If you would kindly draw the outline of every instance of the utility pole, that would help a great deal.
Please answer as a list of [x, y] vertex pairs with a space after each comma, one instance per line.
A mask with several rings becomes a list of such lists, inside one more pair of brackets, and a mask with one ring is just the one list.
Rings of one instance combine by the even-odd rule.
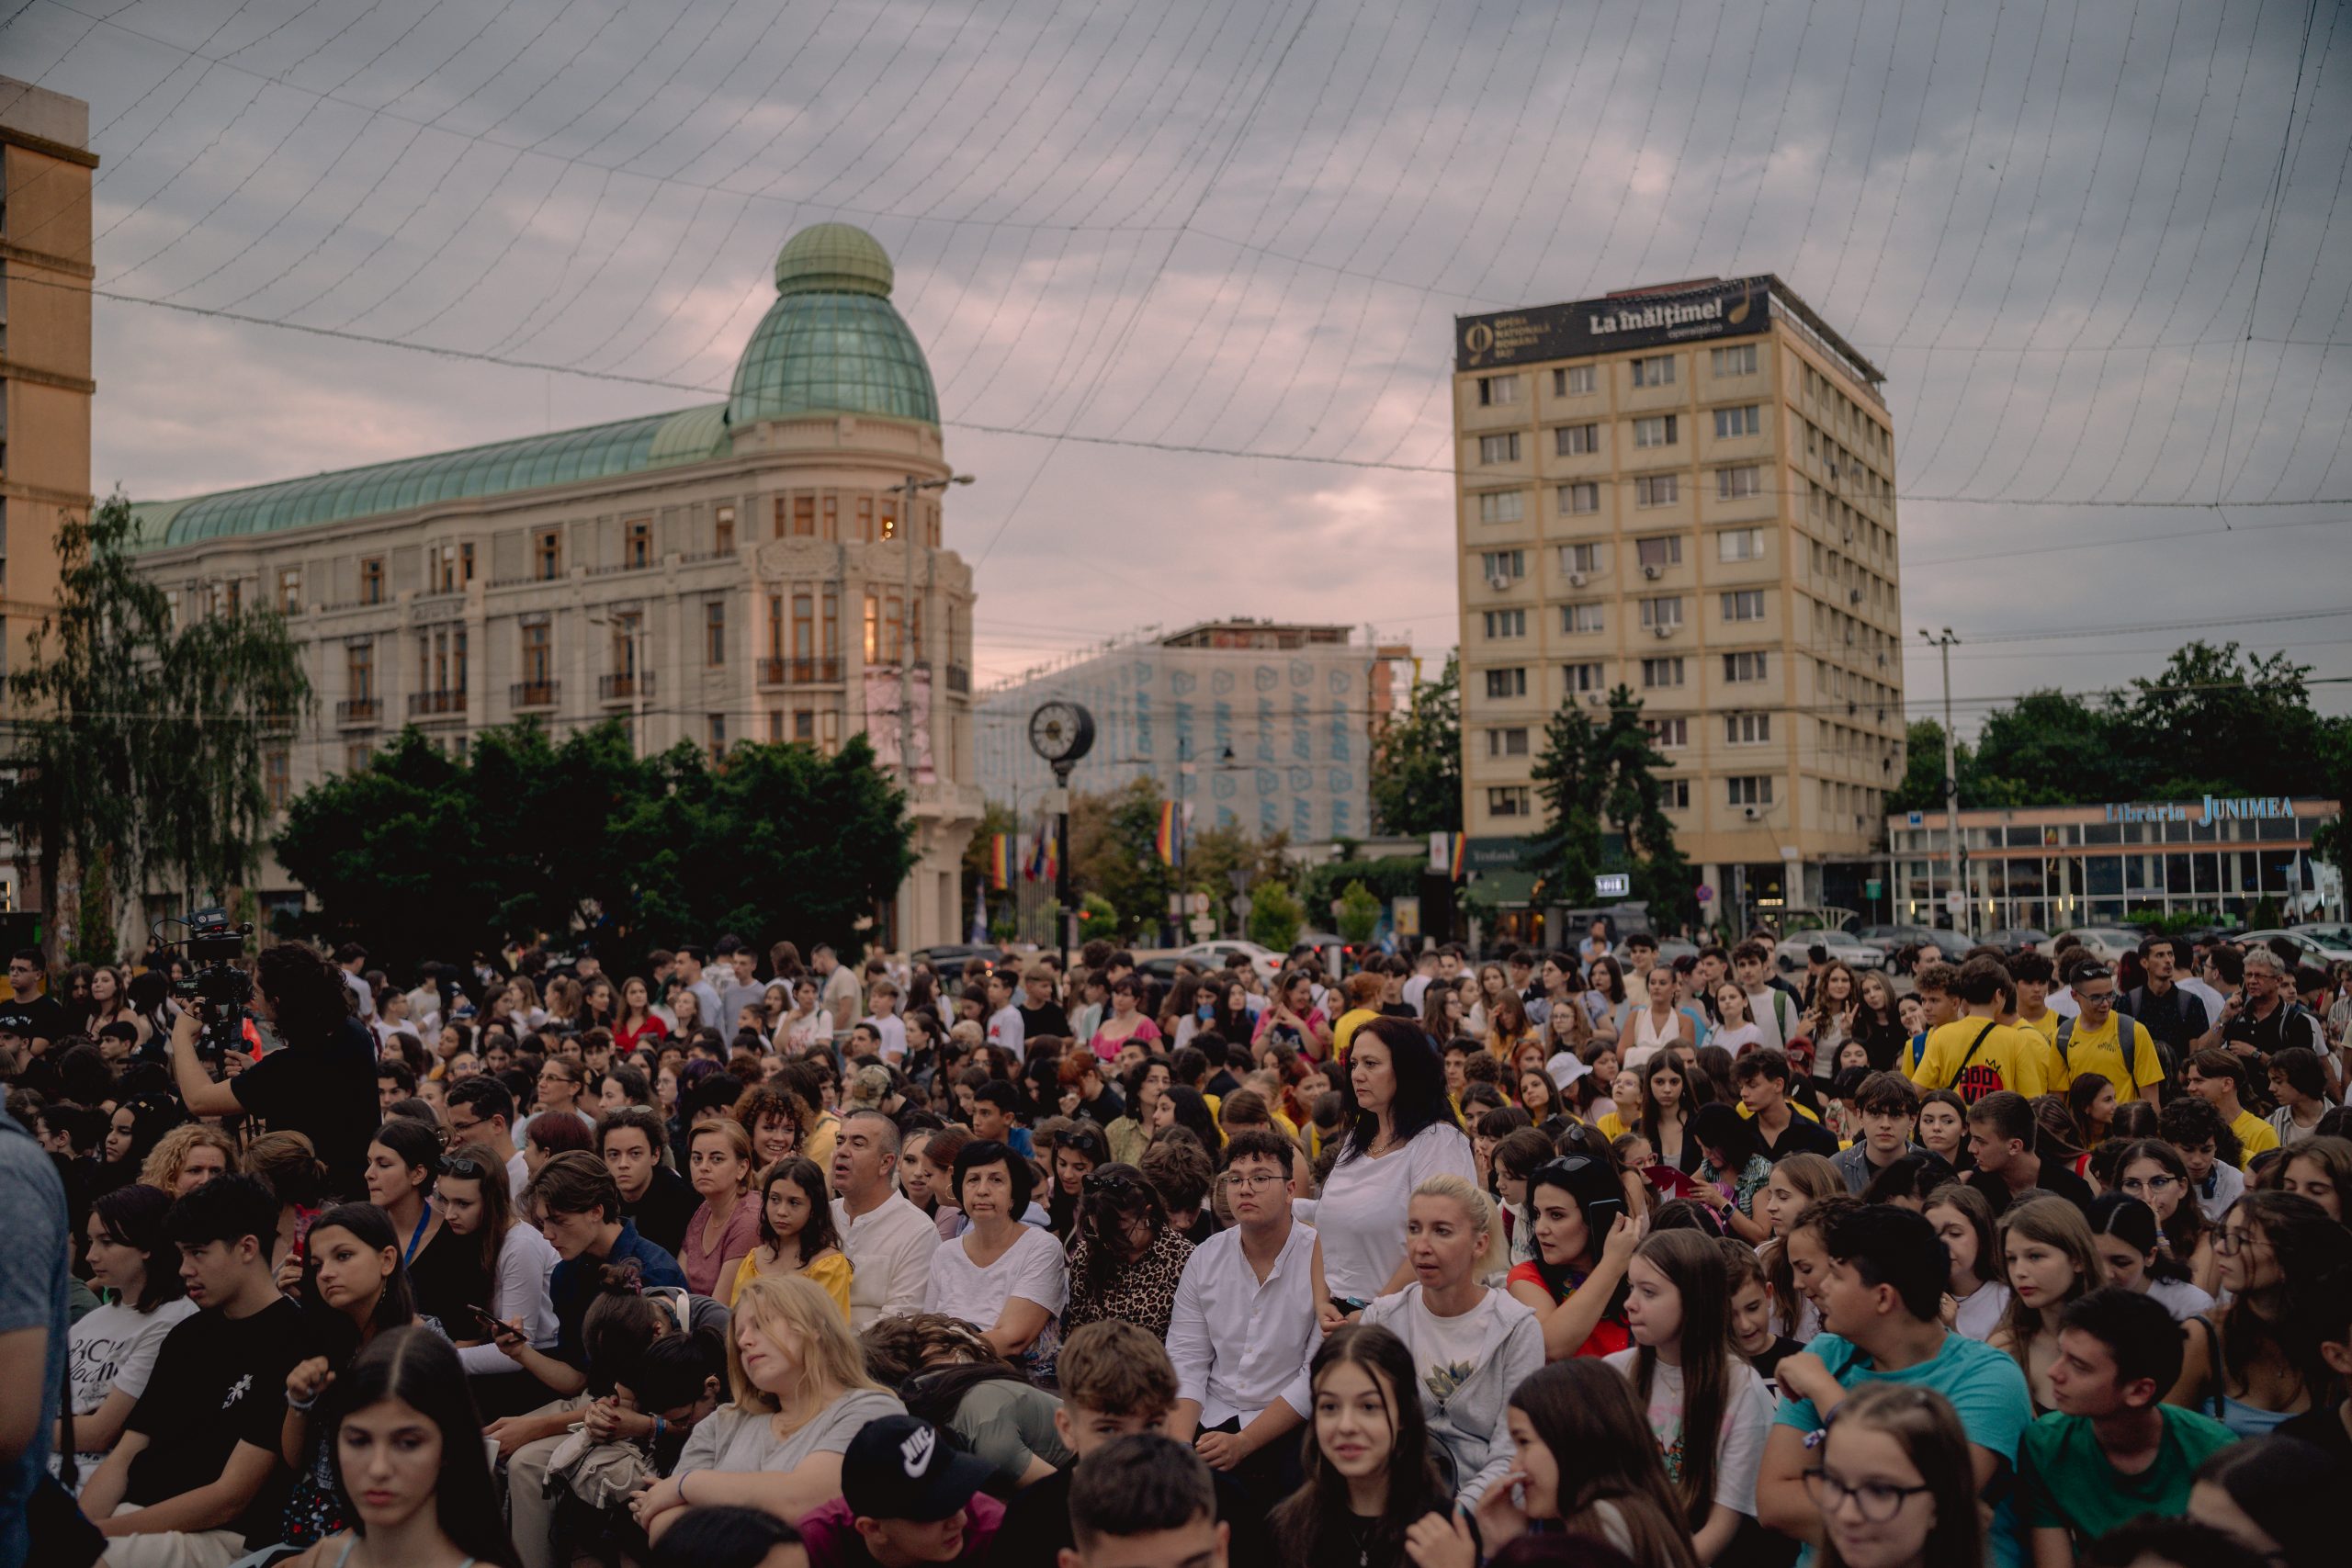
[[1944, 790], [1952, 890], [1962, 897], [1962, 910], [1953, 913], [1953, 931], [1961, 933], [1960, 917], [1967, 908], [1968, 893], [1958, 815], [1959, 809], [1956, 765], [1956, 739], [1953, 728], [1949, 650], [1960, 640], [1947, 626], [1938, 637], [1920, 627], [1920, 636], [1940, 650], [1943, 691]]
[[909, 474], [900, 484], [891, 487], [901, 502], [895, 529], [902, 549], [903, 589], [899, 663], [900, 685], [899, 763], [902, 786], [910, 796], [915, 786], [913, 751], [914, 716], [911, 677], [918, 651], [912, 644], [915, 621], [915, 503], [921, 491], [944, 489], [950, 485], [969, 485], [975, 476], [962, 474], [925, 480]]

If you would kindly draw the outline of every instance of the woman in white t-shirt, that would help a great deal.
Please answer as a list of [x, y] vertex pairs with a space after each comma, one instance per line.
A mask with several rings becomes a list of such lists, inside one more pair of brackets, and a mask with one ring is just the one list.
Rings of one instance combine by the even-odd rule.
[[1363, 1323], [1386, 1327], [1404, 1341], [1414, 1360], [1431, 1445], [1451, 1462], [1458, 1504], [1474, 1508], [1487, 1488], [1510, 1471], [1515, 1453], [1505, 1414], [1510, 1391], [1544, 1363], [1541, 1327], [1532, 1308], [1479, 1281], [1502, 1265], [1506, 1250], [1494, 1206], [1485, 1194], [1457, 1176], [1441, 1175], [1422, 1182], [1410, 1198], [1407, 1225], [1407, 1258], [1416, 1278], [1396, 1293], [1382, 1296], [1363, 1310]]
[[1347, 1060], [1355, 1115], [1316, 1207], [1313, 1222], [1322, 1240], [1330, 1304], [1325, 1315], [1330, 1323], [1404, 1287], [1414, 1276], [1406, 1256], [1407, 1213], [1411, 1194], [1431, 1177], [1451, 1174], [1476, 1186], [1472, 1146], [1445, 1092], [1441, 1057], [1428, 1038], [1412, 1021], [1381, 1016], [1363, 1023], [1352, 1039]]
[[2177, 1323], [2201, 1315], [2213, 1305], [2213, 1297], [2190, 1280], [2188, 1269], [2177, 1261], [2164, 1247], [2154, 1210], [2141, 1199], [2117, 1191], [2096, 1197], [2086, 1213], [2096, 1250], [2107, 1270], [2109, 1284], [2151, 1295], [2165, 1305]]
[[952, 1190], [969, 1228], [933, 1253], [922, 1307], [973, 1325], [1001, 1355], [1029, 1370], [1049, 1371], [1057, 1344], [1057, 1320], [1067, 1299], [1067, 1265], [1062, 1247], [1049, 1230], [1022, 1223], [1031, 1202], [1035, 1171], [1028, 1161], [999, 1141], [981, 1139], [966, 1144], [954, 1160]]
[[1643, 1242], [1629, 1263], [1625, 1319], [1634, 1345], [1604, 1359], [1629, 1379], [1636, 1403], [1642, 1404], [1702, 1562], [1714, 1562], [1756, 1510], [1755, 1489], [1765, 1438], [1775, 1410], [1759, 1374], [1731, 1348], [1728, 1283], [1718, 1243], [1698, 1230], [1679, 1229], [1657, 1233]]
[[1763, 1039], [1762, 1030], [1752, 1019], [1750, 1003], [1746, 992], [1735, 982], [1727, 980], [1718, 986], [1714, 995], [1721, 1024], [1709, 1035], [1709, 1043], [1723, 1046], [1736, 1057], [1760, 1044]]
[[1929, 1195], [1924, 1213], [1946, 1246], [1950, 1260], [1947, 1322], [1955, 1333], [1981, 1342], [1988, 1340], [2006, 1317], [2013, 1294], [2003, 1275], [1994, 1215], [1988, 1201], [1973, 1187], [1954, 1181], [1936, 1188]]
[[87, 1226], [91, 1285], [113, 1292], [113, 1300], [87, 1314], [71, 1328], [69, 1359], [74, 1440], [81, 1479], [86, 1478], [114, 1445], [147, 1383], [165, 1336], [198, 1309], [186, 1297], [175, 1249], [164, 1232], [172, 1198], [158, 1189], [134, 1183], [96, 1199]]

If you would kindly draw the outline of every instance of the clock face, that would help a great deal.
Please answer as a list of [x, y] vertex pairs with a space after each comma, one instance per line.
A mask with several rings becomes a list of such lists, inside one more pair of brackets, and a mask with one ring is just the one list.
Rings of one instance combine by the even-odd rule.
[[1052, 701], [1042, 705], [1033, 714], [1029, 726], [1029, 736], [1034, 750], [1049, 762], [1073, 761], [1086, 753], [1094, 736], [1091, 716], [1082, 706], [1064, 701]]

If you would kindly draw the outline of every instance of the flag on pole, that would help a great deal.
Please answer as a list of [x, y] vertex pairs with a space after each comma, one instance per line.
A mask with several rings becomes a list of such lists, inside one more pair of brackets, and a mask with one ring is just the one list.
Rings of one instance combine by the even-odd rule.
[[[975, 946], [984, 944], [988, 939], [988, 922], [984, 890], [976, 886], [975, 892], [975, 901], [968, 940]], [[1002, 841], [1000, 835], [1000, 848]]]
[[1161, 803], [1155, 846], [1158, 855], [1166, 865], [1174, 866], [1179, 859], [1180, 840], [1176, 804], [1171, 801]]
[[1035, 882], [1045, 876], [1048, 852], [1047, 848], [1051, 836], [1048, 824], [1042, 819], [1025, 865], [1023, 874], [1026, 879]]
[[991, 891], [1003, 891], [1009, 886], [1012, 848], [1010, 835], [1000, 833], [992, 836], [988, 874], [988, 888]]
[[1449, 850], [1449, 871], [1452, 880], [1458, 882], [1464, 880], [1466, 874], [1466, 833], [1457, 832], [1452, 836]]

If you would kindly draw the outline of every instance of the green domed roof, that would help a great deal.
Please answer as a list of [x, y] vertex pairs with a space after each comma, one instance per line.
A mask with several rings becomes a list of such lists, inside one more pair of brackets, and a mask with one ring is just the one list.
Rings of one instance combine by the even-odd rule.
[[728, 426], [739, 429], [757, 421], [842, 412], [938, 424], [935, 390], [927, 363], [910, 331], [888, 299], [895, 275], [888, 255], [870, 235], [847, 224], [825, 223], [801, 231], [786, 243], [775, 268], [779, 296], [756, 328], [738, 362], [727, 407]]

